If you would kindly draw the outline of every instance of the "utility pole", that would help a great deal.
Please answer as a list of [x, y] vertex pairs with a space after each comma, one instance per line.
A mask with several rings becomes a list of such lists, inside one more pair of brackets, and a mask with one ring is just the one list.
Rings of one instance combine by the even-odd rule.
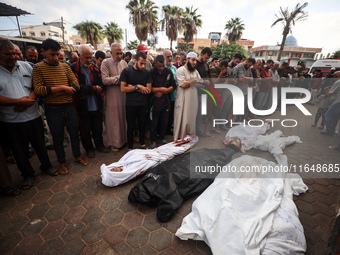
[[125, 36], [126, 48], [127, 50], [127, 29], [125, 27]]
[[22, 38], [23, 36], [22, 35], [21, 26], [20, 25], [18, 16], [16, 16], [18, 26], [19, 32], [20, 37]]
[[63, 17], [61, 17], [61, 21], [62, 25], [61, 27], [62, 31], [62, 35], [63, 43], [65, 43], [64, 34], [64, 26]]

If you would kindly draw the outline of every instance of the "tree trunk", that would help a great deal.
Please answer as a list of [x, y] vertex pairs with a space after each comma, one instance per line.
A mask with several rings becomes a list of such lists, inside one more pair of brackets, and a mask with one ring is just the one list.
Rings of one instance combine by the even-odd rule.
[[289, 32], [289, 24], [287, 24], [284, 30], [283, 35], [283, 36], [281, 44], [278, 55], [277, 60], [278, 61], [282, 60], [281, 59], [282, 54], [284, 49], [286, 39]]
[[170, 39], [170, 51], [172, 51], [172, 39]]

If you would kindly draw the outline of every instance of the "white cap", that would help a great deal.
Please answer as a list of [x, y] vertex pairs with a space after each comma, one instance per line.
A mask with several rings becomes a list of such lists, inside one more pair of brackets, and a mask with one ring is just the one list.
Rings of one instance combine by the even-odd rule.
[[194, 52], [189, 52], [186, 57], [187, 58], [193, 58], [191, 57], [197, 58], [197, 54]]

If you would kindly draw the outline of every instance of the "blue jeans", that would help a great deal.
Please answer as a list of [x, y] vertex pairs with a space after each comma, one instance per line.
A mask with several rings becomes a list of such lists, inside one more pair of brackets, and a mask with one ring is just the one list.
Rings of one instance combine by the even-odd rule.
[[334, 134], [336, 126], [340, 118], [340, 103], [336, 103], [336, 104], [331, 105], [327, 112], [325, 113], [326, 127], [327, 132]]

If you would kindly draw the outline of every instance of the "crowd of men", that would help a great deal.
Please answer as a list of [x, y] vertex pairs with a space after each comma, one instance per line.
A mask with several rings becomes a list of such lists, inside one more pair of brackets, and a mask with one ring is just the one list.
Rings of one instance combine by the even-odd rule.
[[[26, 62], [20, 48], [6, 39], [0, 38], [0, 126], [2, 134], [1, 146], [5, 153], [0, 152], [1, 162], [9, 161], [11, 152], [24, 179], [21, 189], [30, 189], [34, 184], [34, 170], [29, 161], [29, 147], [33, 148], [41, 162], [40, 171], [54, 176], [68, 174], [64, 148], [66, 140], [70, 140], [74, 161], [85, 167], [89, 164], [89, 160], [81, 157], [80, 141], [88, 158], [94, 158], [96, 150], [105, 153], [117, 151], [127, 145], [128, 150], [132, 150], [136, 141], [141, 149], [150, 149], [169, 142], [165, 138], [165, 134], [172, 135], [174, 140], [182, 139], [189, 134], [211, 136], [211, 132], [219, 133], [229, 128], [231, 123], [256, 117], [247, 108], [243, 116], [233, 114], [232, 95], [229, 90], [218, 89], [222, 104], [215, 108], [211, 98], [207, 103], [207, 114], [201, 115], [199, 108], [202, 93], [217, 83], [233, 84], [241, 90], [246, 98], [249, 86], [252, 92], [254, 108], [264, 110], [272, 106], [272, 87], [296, 86], [310, 89], [312, 93], [311, 105], [318, 100], [328, 101], [320, 105], [314, 124], [324, 115], [321, 127], [326, 123], [325, 135], [333, 135], [340, 116], [340, 88], [339, 82], [332, 84], [321, 78], [319, 70], [313, 70], [313, 78], [308, 74], [309, 70], [302, 65], [295, 68], [289, 67], [288, 63], [258, 60], [237, 54], [231, 60], [212, 58], [212, 50], [208, 47], [204, 48], [199, 55], [193, 52], [172, 55], [172, 51], [166, 50], [160, 55], [154, 57], [149, 54], [147, 46], [143, 44], [138, 45], [136, 54], [124, 53], [121, 44], [112, 43], [109, 58], [103, 51], [97, 51], [94, 56], [91, 47], [82, 44], [77, 52], [72, 52], [67, 62], [59, 43], [51, 39], [43, 41], [41, 51], [44, 59], [38, 63], [38, 50], [29, 46], [25, 52]], [[8, 171], [1, 171], [3, 189], [10, 195], [20, 194], [20, 189], [10, 189], [4, 180], [11, 180]], [[47, 153], [47, 148], [54, 149], [59, 163], [58, 169], [53, 168]], [[211, 121], [215, 118], [228, 120], [228, 124], [214, 128]], [[46, 119], [53, 141], [53, 146], [49, 140], [43, 119]], [[104, 146], [103, 135], [103, 118], [105, 125], [108, 148]], [[330, 75], [335, 79], [340, 78], [340, 72], [331, 71]], [[150, 139], [150, 144], [146, 144], [146, 137]], [[300, 97], [304, 95], [297, 94], [293, 97]]]

